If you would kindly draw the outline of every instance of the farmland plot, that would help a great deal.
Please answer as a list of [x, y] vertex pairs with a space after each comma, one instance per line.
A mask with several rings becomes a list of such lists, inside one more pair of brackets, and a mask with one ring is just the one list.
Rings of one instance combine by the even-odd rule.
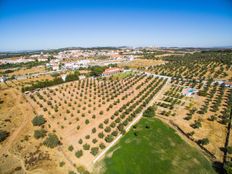
[[166, 83], [166, 79], [149, 77], [143, 74], [132, 75], [120, 80], [106, 79], [97, 79], [91, 78], [68, 83], [45, 89], [27, 94], [28, 99], [36, 111], [38, 115], [43, 115], [47, 122], [44, 126], [44, 129], [57, 134], [62, 144], [62, 150], [73, 164], [82, 165], [88, 169], [90, 169], [93, 161], [100, 152], [104, 149], [118, 136], [125, 133], [125, 129], [142, 110], [162, 87]]
[[[224, 152], [223, 153], [223, 149], [226, 139], [227, 129], [229, 118], [229, 110], [228, 112], [229, 104], [229, 98], [232, 92], [231, 90], [223, 86], [222, 86], [208, 82], [204, 84], [199, 82], [199, 83], [186, 82], [175, 80], [173, 80], [170, 86], [159, 99], [156, 103], [158, 107], [157, 114], [162, 117], [169, 120], [176, 125], [191, 139], [204, 148], [217, 160], [222, 161]], [[183, 89], [187, 87], [193, 87], [199, 91], [198, 93], [191, 97], [187, 97], [182, 94]]]

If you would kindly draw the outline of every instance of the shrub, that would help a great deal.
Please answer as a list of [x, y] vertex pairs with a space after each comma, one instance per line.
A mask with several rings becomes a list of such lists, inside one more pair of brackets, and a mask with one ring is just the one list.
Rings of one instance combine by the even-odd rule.
[[81, 138], [79, 141], [79, 144], [82, 144], [83, 142], [83, 140]]
[[105, 119], [104, 122], [106, 124], [108, 124], [109, 120], [110, 119]]
[[192, 128], [197, 129], [195, 128], [200, 128], [201, 126], [201, 122], [199, 121], [195, 121], [194, 123], [190, 125]]
[[226, 172], [226, 174], [232, 174], [232, 162], [230, 161], [229, 161], [225, 163], [224, 168]]
[[119, 124], [117, 127], [120, 132], [121, 132], [125, 129], [124, 128], [123, 124]]
[[106, 146], [102, 143], [98, 146], [102, 149], [106, 148], [104, 147]]
[[114, 137], [112, 135], [108, 135], [105, 137], [105, 141], [109, 143], [113, 141]]
[[114, 128], [116, 126], [115, 122], [112, 122], [110, 125], [110, 127]]
[[89, 124], [89, 120], [87, 118], [85, 121], [85, 124]]
[[0, 130], [0, 142], [4, 141], [9, 135], [9, 132]]
[[152, 106], [149, 107], [144, 111], [143, 116], [146, 117], [151, 117], [155, 116], [155, 111], [154, 107], [150, 107]]
[[206, 145], [210, 143], [209, 142], [208, 138], [205, 138], [198, 140], [198, 144], [202, 145]]
[[192, 132], [187, 133], [187, 136], [191, 137], [192, 136], [193, 136], [195, 132], [194, 131], [190, 131]]
[[191, 120], [192, 119], [192, 115], [189, 115], [183, 118], [186, 120]]
[[108, 126], [103, 130], [106, 132], [110, 132], [111, 130], [112, 129]]
[[59, 145], [60, 143], [60, 142], [56, 134], [51, 133], [49, 134], [48, 135], [48, 136], [43, 143], [45, 145], [48, 147], [53, 148]]
[[71, 144], [68, 148], [69, 151], [73, 151], [73, 149], [74, 149], [72, 145]]
[[76, 157], [79, 158], [83, 155], [83, 151], [82, 150], [78, 150], [75, 154]]
[[97, 139], [95, 138], [91, 141], [95, 144], [97, 141]]
[[37, 116], [33, 118], [32, 122], [33, 126], [40, 126], [44, 124], [45, 124], [46, 121], [42, 115], [38, 116]]
[[86, 144], [83, 145], [83, 149], [85, 150], [89, 150], [90, 149], [90, 145], [86, 143]]
[[92, 153], [95, 157], [96, 156], [99, 150], [99, 148], [98, 147], [94, 147], [92, 148], [91, 149], [91, 155]]
[[230, 154], [232, 154], [232, 146], [228, 146], [227, 148], [227, 152]]
[[217, 117], [213, 115], [211, 115], [208, 119], [209, 121], [213, 121], [217, 119]]
[[37, 139], [42, 138], [46, 136], [47, 131], [43, 129], [39, 130], [35, 130], [34, 133], [34, 137]]
[[98, 136], [99, 138], [103, 138], [104, 136], [103, 132], [99, 133]]
[[118, 131], [116, 130], [112, 132], [113, 137], [114, 136], [117, 136], [118, 135]]
[[73, 171], [69, 171], [68, 174], [75, 174], [77, 173]]
[[65, 162], [63, 161], [59, 163], [59, 166], [62, 167], [65, 165]]
[[103, 124], [101, 122], [99, 125], [99, 128], [103, 129], [101, 128], [103, 128]]
[[96, 133], [96, 128], [93, 128], [92, 131], [92, 133]]

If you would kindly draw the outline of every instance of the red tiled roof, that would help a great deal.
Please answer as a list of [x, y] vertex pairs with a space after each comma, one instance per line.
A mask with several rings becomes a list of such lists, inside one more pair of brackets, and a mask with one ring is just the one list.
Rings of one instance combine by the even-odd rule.
[[225, 85], [232, 85], [232, 82], [225, 82]]

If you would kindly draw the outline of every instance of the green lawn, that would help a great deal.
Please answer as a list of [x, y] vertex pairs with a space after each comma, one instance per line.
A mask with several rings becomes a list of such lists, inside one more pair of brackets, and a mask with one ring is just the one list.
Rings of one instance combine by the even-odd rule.
[[210, 162], [199, 152], [195, 149], [187, 144], [177, 135], [173, 129], [164, 124], [160, 121], [156, 119], [152, 118], [143, 118], [136, 126], [136, 128], [132, 128], [126, 135], [122, 137], [120, 141], [112, 148], [107, 153], [106, 157], [103, 161], [105, 165], [105, 174], [215, 174]]

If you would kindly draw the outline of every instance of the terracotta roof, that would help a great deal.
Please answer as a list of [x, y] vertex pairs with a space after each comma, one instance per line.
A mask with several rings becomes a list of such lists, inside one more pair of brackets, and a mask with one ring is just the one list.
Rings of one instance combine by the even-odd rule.
[[225, 82], [225, 85], [232, 85], [232, 82]]

